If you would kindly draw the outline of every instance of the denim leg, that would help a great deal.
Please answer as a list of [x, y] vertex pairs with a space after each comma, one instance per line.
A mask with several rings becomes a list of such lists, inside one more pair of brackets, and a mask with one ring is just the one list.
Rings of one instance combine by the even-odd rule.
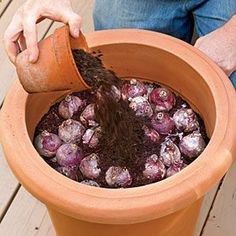
[[[235, 14], [236, 14], [236, 0], [207, 0], [206, 2], [195, 9], [194, 9], [193, 13], [195, 21], [195, 25], [196, 31], [199, 36], [203, 36], [215, 30], [223, 25]], [[230, 77], [231, 82], [233, 83], [234, 87], [236, 87], [236, 72], [234, 72]]]
[[203, 36], [215, 30], [223, 25], [235, 14], [236, 14], [236, 0], [207, 0], [201, 5], [194, 9], [193, 13], [195, 22], [195, 26], [198, 34], [200, 35], [198, 36]]
[[193, 18], [191, 14], [186, 10], [185, 5], [186, 0], [96, 0], [93, 17], [94, 17], [94, 23], [96, 31], [97, 30], [119, 28], [137, 28], [151, 30], [160, 32], [171, 35], [186, 41], [190, 42], [192, 36], [193, 26]]
[[229, 78], [230, 78], [231, 81], [234, 87], [236, 88], [236, 71], [232, 73]]

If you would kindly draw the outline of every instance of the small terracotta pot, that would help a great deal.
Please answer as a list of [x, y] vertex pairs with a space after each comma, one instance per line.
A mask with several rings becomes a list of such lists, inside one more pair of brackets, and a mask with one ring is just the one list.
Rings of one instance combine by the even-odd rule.
[[9, 164], [12, 170], [24, 187], [47, 206], [56, 231], [58, 235], [106, 236], [110, 235], [149, 236], [178, 236], [189, 236], [193, 234], [202, 198], [207, 191], [222, 178], [232, 163], [236, 154], [236, 135], [235, 131], [236, 115], [236, 94], [226, 75], [211, 61], [195, 48], [181, 41], [162, 34], [147, 31], [123, 29], [94, 32], [87, 36], [88, 45], [94, 50], [100, 50], [103, 54], [103, 60], [108, 68], [112, 68], [120, 77], [135, 77], [164, 84], [182, 95], [202, 116], [206, 124], [207, 132], [211, 139], [205, 150], [193, 163], [177, 174], [160, 182], [140, 187], [125, 189], [110, 189], [90, 187], [71, 180], [58, 173], [45, 163], [34, 148], [31, 142], [36, 125], [43, 115], [54, 102], [66, 94], [66, 91], [41, 94], [28, 95], [17, 81], [9, 91], [1, 111], [1, 141]]
[[39, 57], [36, 63], [33, 64], [29, 62], [28, 57], [27, 50], [24, 51], [17, 56], [16, 63], [16, 68], [19, 80], [24, 88], [28, 93], [42, 92], [57, 91], [71, 89], [79, 89], [83, 88], [85, 89], [89, 87], [83, 80], [78, 70], [74, 61], [71, 49], [77, 48], [81, 48], [87, 51], [89, 51], [84, 35], [80, 31], [80, 35], [78, 39], [74, 39], [74, 38], [70, 36], [68, 26], [63, 26], [63, 27], [56, 29], [54, 33], [48, 37], [39, 42]]

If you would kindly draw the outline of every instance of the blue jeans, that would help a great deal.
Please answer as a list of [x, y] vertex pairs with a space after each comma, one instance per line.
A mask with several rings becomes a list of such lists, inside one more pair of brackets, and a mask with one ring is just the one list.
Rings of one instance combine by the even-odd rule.
[[[194, 27], [196, 32], [199, 36], [203, 36], [223, 25], [227, 21], [236, 13], [236, 0], [96, 0], [93, 17], [94, 17], [95, 30], [118, 28], [135, 28], [146, 29], [161, 32], [178, 38], [190, 43], [192, 38]], [[236, 88], [236, 71], [229, 77]]]

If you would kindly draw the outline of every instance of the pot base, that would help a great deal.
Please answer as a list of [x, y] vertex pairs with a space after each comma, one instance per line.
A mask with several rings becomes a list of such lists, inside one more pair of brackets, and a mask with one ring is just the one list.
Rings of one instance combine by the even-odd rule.
[[146, 222], [135, 224], [130, 224], [127, 221], [127, 225], [101, 224], [87, 222], [76, 219], [63, 214], [55, 210], [48, 207], [48, 210], [52, 221], [55, 228], [56, 234], [58, 236], [76, 235], [81, 236], [120, 236], [124, 235], [131, 236], [142, 236], [146, 235], [151, 236], [190, 236], [194, 235], [194, 232], [196, 224], [203, 198], [201, 198], [192, 204], [188, 207], [174, 213], [158, 219]]

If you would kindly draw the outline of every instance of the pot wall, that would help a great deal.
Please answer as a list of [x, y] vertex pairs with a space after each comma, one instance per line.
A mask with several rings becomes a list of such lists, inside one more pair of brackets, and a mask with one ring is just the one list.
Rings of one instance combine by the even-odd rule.
[[127, 225], [98, 224], [83, 221], [67, 216], [52, 209], [48, 208], [49, 214], [51, 218], [56, 231], [57, 236], [77, 235], [80, 236], [129, 236], [181, 236], [190, 236], [194, 234], [195, 227], [199, 213], [202, 201], [202, 198], [201, 198], [190, 206], [182, 210], [161, 218], [143, 223]]

